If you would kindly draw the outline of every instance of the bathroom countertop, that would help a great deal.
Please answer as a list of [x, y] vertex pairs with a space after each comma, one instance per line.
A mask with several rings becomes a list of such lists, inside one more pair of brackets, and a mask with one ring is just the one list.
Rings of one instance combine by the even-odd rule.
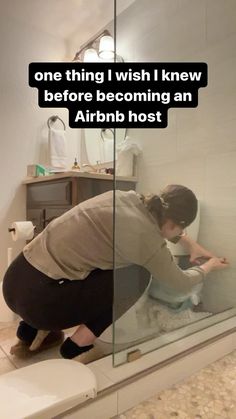
[[[46, 176], [32, 177], [28, 177], [23, 180], [23, 184], [37, 183], [40, 182], [50, 181], [58, 179], [68, 178], [75, 177], [81, 177], [95, 179], [99, 179], [114, 180], [114, 176], [109, 174], [102, 173], [84, 172], [72, 170], [65, 172], [59, 173], [52, 175]], [[137, 177], [133, 176], [128, 177], [126, 176], [116, 176], [116, 180], [131, 181], [136, 183], [138, 181]]]

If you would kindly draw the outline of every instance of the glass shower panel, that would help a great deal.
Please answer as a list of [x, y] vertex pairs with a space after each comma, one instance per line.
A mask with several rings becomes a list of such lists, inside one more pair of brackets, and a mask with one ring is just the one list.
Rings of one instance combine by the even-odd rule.
[[[115, 366], [202, 330], [210, 327], [236, 315], [236, 293], [235, 270], [236, 239], [232, 229], [236, 221], [236, 150], [234, 141], [236, 125], [234, 113], [236, 107], [235, 60], [231, 55], [236, 38], [236, 31], [231, 37], [226, 36], [227, 27], [219, 26], [214, 5], [189, 1], [138, 0], [130, 1], [124, 9], [122, 0], [116, 0], [116, 53], [127, 62], [206, 62], [208, 66], [208, 87], [199, 90], [199, 103], [196, 109], [171, 109], [168, 113], [168, 127], [164, 129], [128, 129], [123, 149], [136, 146], [140, 152], [139, 156], [127, 157], [132, 167], [131, 171], [125, 166], [121, 167], [119, 160], [120, 147], [116, 147], [114, 227], [114, 257], [113, 362]], [[202, 282], [187, 293], [173, 288], [162, 278], [154, 278], [144, 266], [152, 256], [154, 247], [153, 234], [160, 226], [156, 225], [147, 240], [149, 214], [142, 197], [150, 193], [159, 194], [165, 186], [173, 184], [183, 185], [193, 191], [198, 200], [198, 211], [196, 219], [186, 230], [188, 236], [216, 256], [229, 258], [230, 268], [210, 272]], [[170, 243], [167, 239], [167, 245], [176, 265], [184, 271], [199, 262], [190, 261], [191, 249], [184, 249], [183, 245]], [[117, 184], [120, 175], [136, 182], [132, 191], [119, 191]], [[236, 12], [236, 4], [225, 10], [222, 1], [222, 12], [229, 17]]]

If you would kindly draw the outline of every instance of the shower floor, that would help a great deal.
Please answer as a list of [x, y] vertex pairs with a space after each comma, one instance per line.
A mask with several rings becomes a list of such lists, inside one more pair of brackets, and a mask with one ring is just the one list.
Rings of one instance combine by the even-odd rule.
[[[174, 312], [158, 302], [154, 299], [149, 297], [148, 294], [144, 294], [132, 308], [119, 319], [116, 321], [114, 329], [115, 337], [115, 344], [121, 344], [133, 343], [143, 341], [143, 339], [155, 336], [156, 337], [180, 328], [203, 319], [212, 315], [213, 314], [202, 310], [201, 305], [196, 306], [194, 310], [188, 309], [178, 313]], [[112, 327], [109, 327], [102, 335], [100, 339], [104, 342], [112, 343]]]

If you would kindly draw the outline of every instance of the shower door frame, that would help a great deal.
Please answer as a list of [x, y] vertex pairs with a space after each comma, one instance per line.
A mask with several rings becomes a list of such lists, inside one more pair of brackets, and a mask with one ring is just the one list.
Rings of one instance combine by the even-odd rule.
[[115, 368], [127, 363], [127, 358], [129, 353], [138, 350], [141, 352], [141, 358], [151, 353], [156, 353], [159, 362], [167, 361], [174, 356], [178, 355], [187, 350], [194, 349], [195, 346], [206, 343], [210, 339], [217, 339], [218, 336], [231, 331], [233, 332], [236, 325], [236, 308], [232, 308], [232, 309], [213, 315], [175, 330], [153, 338], [151, 337], [140, 343], [136, 343], [128, 348], [117, 352], [112, 352], [112, 363]]

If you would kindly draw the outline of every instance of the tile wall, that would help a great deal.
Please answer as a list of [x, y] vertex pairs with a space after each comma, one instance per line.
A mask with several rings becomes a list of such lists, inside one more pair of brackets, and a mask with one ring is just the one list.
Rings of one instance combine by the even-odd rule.
[[231, 263], [231, 269], [209, 275], [205, 286], [204, 301], [207, 310], [214, 311], [222, 310], [236, 304], [236, 236], [235, 232], [236, 216], [236, 82], [235, 74], [236, 68], [236, 2], [232, 0], [138, 0], [118, 17], [117, 28], [117, 51], [127, 61], [149, 62], [168, 61], [202, 61], [208, 63], [208, 87], [199, 90], [199, 106], [194, 109], [169, 109], [169, 124], [167, 129], [149, 129], [129, 130], [128, 135], [142, 147], [143, 153], [139, 161], [139, 191], [144, 192], [156, 192], [169, 183], [179, 183], [190, 187], [196, 194], [201, 202], [201, 221], [199, 241], [218, 255], [228, 257]]

